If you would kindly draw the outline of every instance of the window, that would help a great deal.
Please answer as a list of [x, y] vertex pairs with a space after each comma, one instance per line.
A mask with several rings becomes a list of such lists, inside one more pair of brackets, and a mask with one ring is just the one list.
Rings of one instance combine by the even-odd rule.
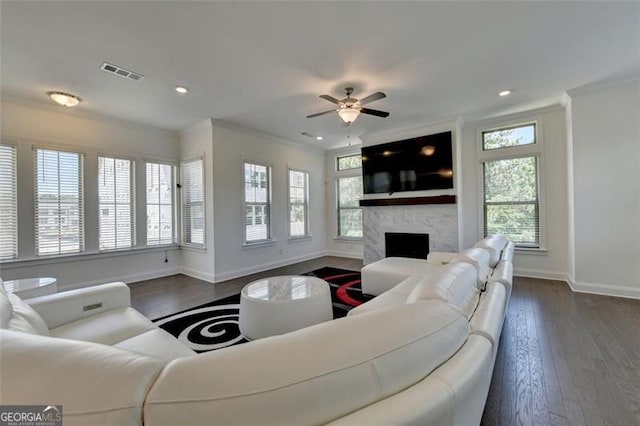
[[362, 167], [362, 160], [360, 154], [355, 154], [353, 155], [341, 156], [337, 157], [337, 170], [340, 171], [358, 169]]
[[98, 156], [98, 175], [99, 223], [99, 251], [133, 248], [135, 239], [134, 192], [134, 165], [132, 160]]
[[536, 145], [536, 124], [529, 124], [521, 126], [517, 126], [482, 132], [482, 146], [484, 151], [499, 150], [483, 159], [483, 195], [484, 235], [499, 233], [508, 237], [519, 247], [540, 248], [540, 209], [538, 176], [540, 148], [531, 149], [531, 147], [522, 150], [523, 145]]
[[205, 224], [204, 201], [204, 196], [203, 159], [199, 159], [191, 161], [185, 162], [181, 166], [182, 174], [182, 188], [183, 226], [182, 237], [183, 243], [189, 245], [204, 246]]
[[173, 191], [174, 167], [168, 164], [150, 163], [146, 163], [146, 170], [147, 232], [147, 245], [156, 245], [171, 244], [175, 242], [174, 221], [174, 195]]
[[35, 223], [36, 251], [37, 255], [53, 255], [82, 252], [84, 248], [83, 167], [83, 155], [79, 153], [41, 149], [35, 149]]
[[244, 187], [245, 223], [245, 243], [252, 243], [271, 240], [270, 225], [270, 168], [266, 166], [252, 163], [244, 163]]
[[292, 238], [309, 236], [308, 209], [309, 187], [309, 173], [290, 169], [289, 174], [289, 236]]
[[0, 145], [0, 222], [3, 226], [0, 226], [0, 260], [12, 259], [17, 257], [17, 193], [16, 189], [17, 185], [16, 170], [16, 147], [7, 145]]
[[362, 210], [359, 205], [359, 201], [362, 195], [363, 186], [362, 185], [362, 176], [355, 176], [351, 177], [339, 177], [337, 183], [338, 225], [338, 237], [345, 237], [360, 238], [363, 236], [362, 223]]
[[503, 128], [496, 130], [487, 131], [483, 132], [483, 150], [490, 150], [502, 148], [535, 144], [535, 123], [522, 126]]

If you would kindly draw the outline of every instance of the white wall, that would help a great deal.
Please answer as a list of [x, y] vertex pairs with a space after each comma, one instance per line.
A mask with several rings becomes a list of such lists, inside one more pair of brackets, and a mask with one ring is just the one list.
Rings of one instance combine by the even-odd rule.
[[572, 91], [571, 98], [573, 137], [573, 153], [575, 251], [575, 290], [640, 298], [640, 82], [635, 80], [623, 82], [606, 87]]
[[516, 275], [567, 280], [569, 268], [568, 244], [569, 234], [568, 229], [569, 223], [566, 119], [564, 109], [560, 106], [553, 106], [548, 108], [481, 121], [466, 123], [463, 128], [462, 147], [462, 174], [461, 195], [464, 208], [462, 215], [462, 249], [468, 248], [483, 237], [481, 224], [482, 212], [480, 183], [482, 178], [481, 165], [478, 159], [479, 145], [479, 134], [481, 130], [536, 120], [538, 124], [539, 143], [543, 144], [544, 153], [540, 167], [540, 187], [542, 191], [544, 204], [541, 208], [541, 220], [545, 229], [543, 237], [545, 250], [532, 252], [517, 251], [514, 263]]
[[[19, 260], [0, 264], [2, 279], [11, 279], [35, 276], [52, 276], [58, 278], [58, 286], [62, 289], [116, 280], [133, 281], [177, 273], [180, 269], [180, 254], [174, 248], [165, 253], [165, 249], [131, 252], [124, 254], [98, 254], [97, 158], [98, 154], [122, 155], [136, 160], [136, 174], [138, 183], [136, 194], [137, 240], [138, 248], [143, 249], [146, 241], [145, 182], [144, 159], [162, 159], [174, 161], [178, 159], [178, 139], [175, 133], [161, 130], [120, 120], [86, 114], [80, 109], [76, 110], [36, 103], [9, 102], [3, 101], [1, 115], [1, 137], [3, 142], [9, 142], [18, 144], [18, 174]], [[77, 149], [85, 154], [85, 220], [87, 233], [85, 237], [86, 256], [68, 256], [63, 259], [35, 258], [33, 156], [32, 148], [34, 144], [40, 146], [64, 147]], [[168, 262], [164, 262], [166, 253]]]
[[[327, 232], [325, 216], [325, 186], [324, 153], [278, 139], [214, 122], [213, 129], [213, 172], [215, 213], [214, 217], [215, 237], [215, 278], [216, 282], [271, 268], [325, 255], [327, 244]], [[272, 236], [275, 240], [274, 244], [244, 247], [243, 160], [269, 164], [272, 168]], [[288, 240], [288, 167], [310, 172], [310, 198], [309, 202], [311, 239]]]
[[180, 132], [180, 160], [188, 160], [200, 157], [204, 157], [204, 183], [205, 205], [205, 249], [185, 247], [181, 248], [181, 264], [183, 273], [190, 276], [211, 282], [215, 281], [215, 252], [214, 229], [214, 191], [213, 168], [213, 131], [211, 119], [207, 119]]

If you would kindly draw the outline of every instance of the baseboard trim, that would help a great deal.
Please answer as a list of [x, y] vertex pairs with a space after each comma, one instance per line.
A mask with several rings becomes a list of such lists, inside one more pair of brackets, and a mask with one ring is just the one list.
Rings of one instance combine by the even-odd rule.
[[576, 282], [568, 282], [573, 292], [594, 294], [608, 296], [636, 299], [640, 299], [640, 288], [635, 289], [628, 287], [603, 284], [598, 283]]
[[532, 269], [526, 269], [514, 267], [514, 276], [533, 278], [562, 281], [567, 282], [569, 285], [571, 281], [568, 274], [564, 272]]
[[593, 294], [606, 296], [636, 299], [640, 299], [640, 288], [636, 289], [628, 287], [603, 284], [599, 283], [576, 282], [567, 272], [552, 271], [514, 268], [514, 276], [535, 278], [562, 281], [566, 282], [573, 292]]
[[349, 252], [335, 251], [330, 251], [326, 254], [329, 256], [341, 257], [354, 259], [358, 259], [362, 260], [363, 256], [361, 255]]
[[181, 270], [181, 273], [187, 276], [208, 282], [213, 283], [215, 282], [215, 276], [212, 274], [194, 269], [190, 268], [184, 268], [184, 266]]
[[177, 267], [173, 267], [173, 268], [151, 271], [135, 274], [116, 276], [112, 276], [106, 279], [93, 280], [88, 282], [78, 283], [61, 286], [58, 287], [63, 290], [70, 290], [108, 283], [115, 282], [124, 282], [128, 284], [146, 280], [160, 278], [177, 274], [182, 272], [181, 268]]
[[291, 258], [261, 264], [250, 267], [238, 269], [215, 275], [215, 283], [241, 277], [271, 269], [289, 265], [300, 262], [314, 259], [328, 255], [328, 251], [321, 251], [317, 252]]

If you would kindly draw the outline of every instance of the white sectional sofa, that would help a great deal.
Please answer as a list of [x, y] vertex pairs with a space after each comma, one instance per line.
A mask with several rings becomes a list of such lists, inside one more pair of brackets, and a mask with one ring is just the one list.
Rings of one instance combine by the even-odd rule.
[[[480, 243], [489, 247], [451, 255], [449, 263], [436, 265], [421, 276], [410, 270], [406, 278], [385, 284], [389, 289], [371, 301], [353, 310], [348, 317], [213, 352], [195, 355], [128, 306], [128, 293], [120, 283], [77, 291], [69, 300], [64, 293], [27, 302], [2, 292], [0, 298], [0, 404], [63, 404], [64, 425], [113, 424], [144, 425], [366, 425], [413, 424], [417, 425], [478, 424], [483, 411], [512, 282], [513, 245], [498, 235]], [[84, 308], [103, 304], [86, 312]]]

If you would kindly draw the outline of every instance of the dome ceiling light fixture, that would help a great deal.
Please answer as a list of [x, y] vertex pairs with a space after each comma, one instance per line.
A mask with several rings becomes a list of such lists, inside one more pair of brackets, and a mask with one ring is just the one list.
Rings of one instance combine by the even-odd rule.
[[320, 95], [320, 98], [324, 99], [337, 105], [337, 109], [330, 110], [314, 114], [308, 115], [307, 118], [313, 118], [322, 115], [328, 114], [336, 111], [340, 117], [348, 126], [355, 121], [361, 113], [382, 117], [387, 117], [390, 115], [388, 112], [366, 108], [364, 108], [364, 105], [386, 97], [386, 94], [382, 92], [376, 92], [360, 100], [353, 98], [350, 96], [353, 92], [353, 87], [347, 87], [344, 90], [347, 97], [341, 100], [339, 100], [330, 95]]
[[80, 98], [72, 94], [67, 93], [58, 91], [50, 91], [46, 93], [51, 99], [59, 105], [66, 107], [72, 107], [77, 106], [81, 102]]

